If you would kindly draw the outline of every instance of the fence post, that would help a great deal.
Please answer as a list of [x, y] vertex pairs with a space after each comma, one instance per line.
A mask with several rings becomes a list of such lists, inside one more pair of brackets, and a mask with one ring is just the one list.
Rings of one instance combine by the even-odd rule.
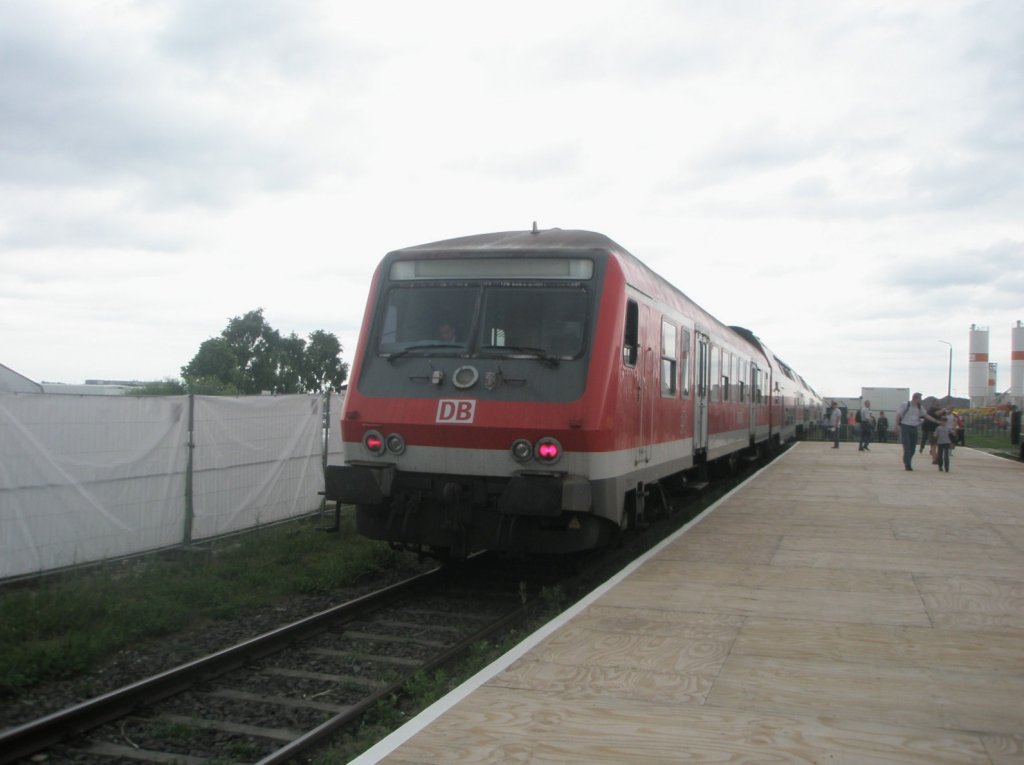
[[330, 410], [331, 392], [329, 388], [324, 394], [324, 405], [321, 425], [322, 439], [321, 437], [322, 451], [322, 475], [324, 482], [324, 490], [321, 494], [321, 506], [320, 510], [321, 514], [326, 510], [326, 471], [328, 460], [330, 433]]
[[194, 515], [193, 494], [193, 459], [195, 446], [194, 435], [194, 394], [189, 393], [188, 398], [187, 454], [187, 460], [185, 482], [185, 511], [183, 535], [183, 546], [190, 546], [192, 539], [192, 531]]

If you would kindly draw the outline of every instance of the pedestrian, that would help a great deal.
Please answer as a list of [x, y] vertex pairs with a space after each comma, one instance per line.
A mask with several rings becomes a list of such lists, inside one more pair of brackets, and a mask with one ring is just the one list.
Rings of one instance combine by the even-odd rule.
[[866, 399], [858, 413], [858, 420], [860, 424], [860, 437], [859, 450], [864, 451], [869, 450], [869, 445], [874, 427], [874, 416], [870, 407], [871, 401]]
[[955, 424], [955, 444], [961, 446], [965, 446], [965, 421], [959, 413], [954, 411], [953, 413]]
[[884, 411], [882, 411], [877, 421], [877, 429], [878, 433], [877, 440], [881, 443], [886, 443], [889, 423]]
[[937, 422], [934, 418], [930, 418], [922, 404], [922, 394], [916, 391], [910, 401], [900, 405], [896, 413], [896, 426], [899, 430], [901, 442], [903, 447], [903, 462], [906, 471], [913, 471], [912, 461], [917, 444], [918, 430], [922, 423], [927, 421], [933, 423]]
[[839, 449], [841, 413], [836, 401], [832, 401], [828, 416], [829, 428], [833, 435], [834, 443], [833, 448]]
[[949, 472], [950, 458], [953, 442], [955, 438], [955, 419], [948, 409], [943, 409], [940, 413], [940, 421], [935, 430], [937, 453], [936, 463], [940, 472], [942, 471]]
[[930, 454], [934, 465], [936, 454], [935, 439], [934, 432], [940, 421], [939, 416], [941, 409], [937, 399], [929, 399], [927, 405], [927, 417], [921, 424], [921, 439], [919, 453], [923, 453], [926, 443], [930, 448]]

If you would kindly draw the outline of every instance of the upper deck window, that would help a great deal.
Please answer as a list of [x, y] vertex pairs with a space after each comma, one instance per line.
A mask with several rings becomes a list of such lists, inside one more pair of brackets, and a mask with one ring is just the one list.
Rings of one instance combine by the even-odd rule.
[[454, 279], [489, 279], [493, 280], [516, 279], [547, 280], [551, 279], [588, 280], [593, 277], [594, 265], [593, 260], [581, 258], [548, 258], [522, 257], [518, 258], [454, 258], [403, 260], [394, 262], [390, 269], [390, 280], [395, 281]]

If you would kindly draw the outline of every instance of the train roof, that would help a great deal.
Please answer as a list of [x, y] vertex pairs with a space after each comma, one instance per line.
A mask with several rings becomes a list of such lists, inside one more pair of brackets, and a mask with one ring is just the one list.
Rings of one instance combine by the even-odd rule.
[[391, 255], [426, 253], [438, 252], [504, 250], [526, 249], [571, 250], [598, 250], [625, 253], [624, 248], [603, 234], [582, 230], [566, 230], [554, 229], [499, 232], [467, 236], [407, 247], [392, 251]]

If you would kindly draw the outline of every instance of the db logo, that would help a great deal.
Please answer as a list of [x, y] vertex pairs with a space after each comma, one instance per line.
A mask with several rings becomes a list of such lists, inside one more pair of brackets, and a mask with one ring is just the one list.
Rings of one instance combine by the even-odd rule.
[[436, 420], [437, 423], [446, 423], [469, 424], [474, 423], [476, 400], [439, 399]]

